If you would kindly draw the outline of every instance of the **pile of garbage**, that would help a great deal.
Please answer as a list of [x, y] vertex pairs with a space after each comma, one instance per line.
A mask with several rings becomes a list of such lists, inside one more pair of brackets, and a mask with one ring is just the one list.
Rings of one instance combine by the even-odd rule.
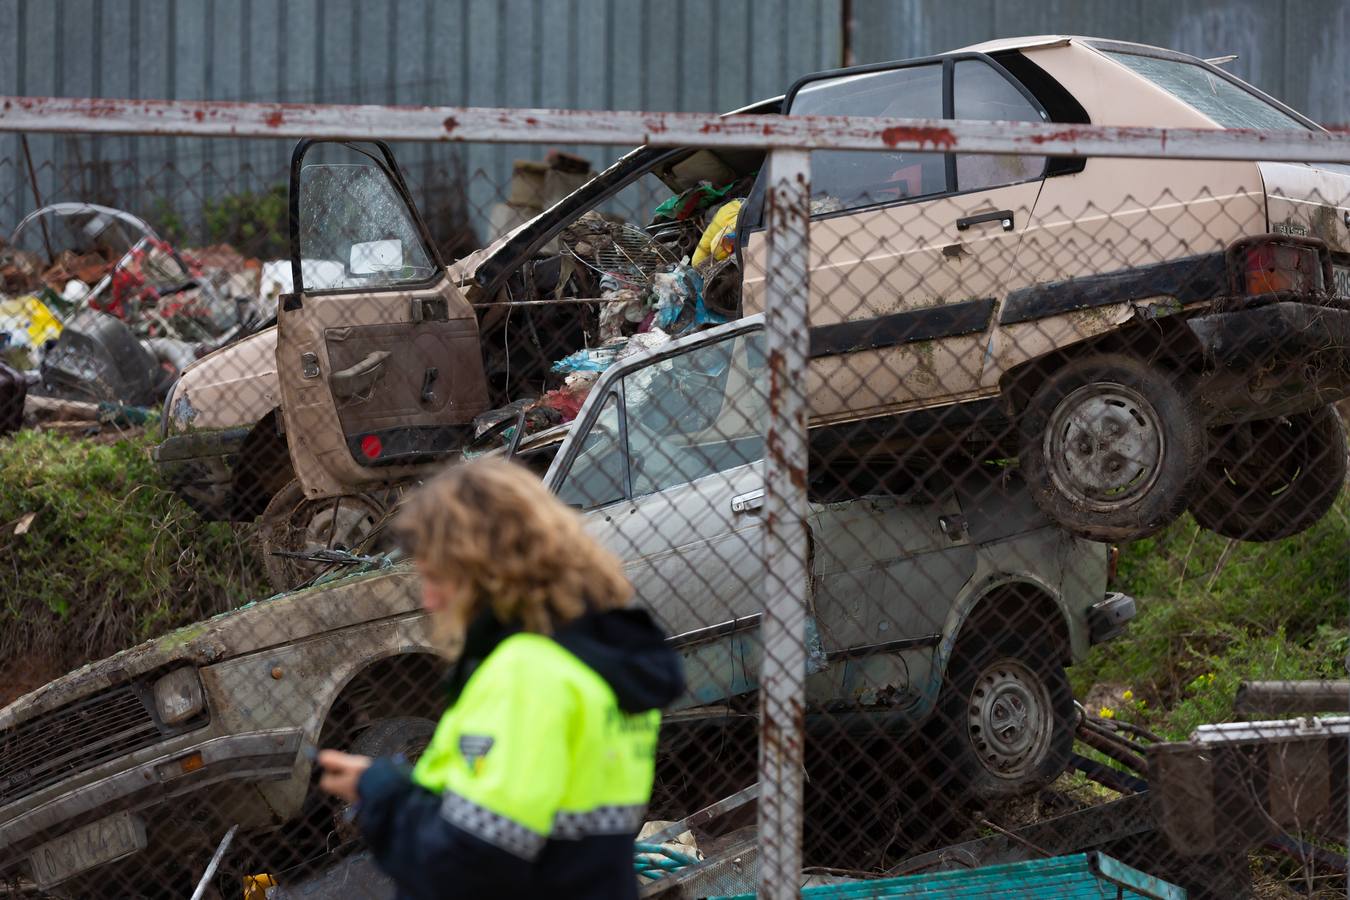
[[140, 409], [159, 402], [178, 373], [196, 359], [261, 326], [276, 304], [265, 289], [264, 264], [224, 244], [181, 251], [160, 237], [147, 222], [125, 211], [88, 203], [59, 203], [42, 207], [24, 218], [6, 240], [0, 238], [0, 408], [10, 409], [21, 394], [75, 402], [74, 408], [98, 410], [99, 404]]
[[[524, 398], [480, 415], [475, 421], [474, 450], [510, 442], [518, 428], [529, 434], [574, 420], [600, 373], [626, 358], [655, 349], [683, 335], [728, 321], [734, 314], [722, 290], [711, 304], [706, 285], [734, 283], [738, 302], [739, 280], [723, 274], [735, 265], [736, 222], [743, 200], [727, 195], [744, 183], [730, 183], [719, 188], [705, 181], [666, 200], [653, 213], [654, 228], [642, 229], [596, 211], [588, 212], [566, 228], [558, 238], [566, 266], [583, 266], [598, 276], [599, 297], [589, 298], [598, 308], [595, 346], [581, 348], [552, 363], [551, 374], [562, 377], [562, 384], [533, 398]], [[657, 239], [663, 221], [698, 236], [690, 255], [677, 255], [682, 244]]]

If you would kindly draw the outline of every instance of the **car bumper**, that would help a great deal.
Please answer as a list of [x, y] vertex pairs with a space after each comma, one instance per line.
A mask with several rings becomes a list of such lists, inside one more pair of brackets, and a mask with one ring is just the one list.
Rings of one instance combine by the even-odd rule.
[[1209, 374], [1200, 385], [1199, 394], [1215, 421], [1234, 421], [1295, 413], [1350, 397], [1350, 310], [1293, 301], [1281, 301], [1262, 306], [1198, 316], [1188, 322], [1204, 353]]
[[1086, 610], [1090, 644], [1095, 645], [1113, 639], [1123, 632], [1126, 626], [1136, 616], [1136, 603], [1133, 597], [1119, 592], [1113, 592]]
[[26, 856], [27, 852], [43, 842], [93, 820], [127, 809], [144, 809], [221, 782], [278, 780], [291, 777], [301, 741], [301, 730], [287, 728], [243, 733], [208, 739], [84, 785], [31, 808], [21, 809], [0, 824], [0, 871], [4, 871]]
[[1326, 307], [1307, 303], [1285, 301], [1252, 308], [1222, 312], [1193, 318], [1187, 323], [1200, 342], [1209, 360], [1218, 368], [1244, 369], [1281, 362], [1311, 363], [1328, 370], [1338, 370], [1342, 376], [1350, 376], [1350, 310]]
[[242, 427], [212, 432], [194, 432], [168, 437], [152, 450], [152, 457], [163, 479], [202, 517], [211, 520], [231, 519], [234, 469], [250, 429]]

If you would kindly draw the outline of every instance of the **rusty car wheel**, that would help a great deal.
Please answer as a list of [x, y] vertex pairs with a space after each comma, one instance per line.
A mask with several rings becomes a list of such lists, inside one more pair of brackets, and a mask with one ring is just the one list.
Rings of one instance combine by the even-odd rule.
[[391, 498], [373, 494], [359, 494], [313, 500], [306, 498], [298, 480], [292, 480], [272, 498], [262, 516], [259, 531], [260, 551], [265, 572], [272, 589], [278, 592], [294, 589], [308, 582], [323, 570], [324, 564], [284, 555], [325, 549], [359, 551], [388, 515]]
[[1308, 412], [1277, 418], [1240, 423], [1211, 431], [1212, 454], [1199, 475], [1191, 511], [1198, 524], [1225, 537], [1248, 541], [1273, 541], [1305, 531], [1323, 517], [1343, 490], [1347, 474], [1347, 441], [1344, 423], [1334, 406], [1324, 406]]
[[948, 752], [963, 793], [980, 802], [994, 802], [1030, 793], [1050, 783], [1066, 769], [1072, 750], [1075, 714], [1071, 689], [1058, 649], [1039, 635], [1006, 634], [997, 639], [976, 631], [958, 643], [949, 666], [938, 713], [947, 736]]
[[1070, 531], [1093, 540], [1129, 540], [1146, 536], [1169, 524], [1186, 509], [1190, 486], [1204, 459], [1204, 435], [1194, 405], [1173, 376], [1128, 355], [1102, 355], [1071, 362], [1041, 385], [1022, 414], [1020, 426], [1022, 472], [1040, 508]]

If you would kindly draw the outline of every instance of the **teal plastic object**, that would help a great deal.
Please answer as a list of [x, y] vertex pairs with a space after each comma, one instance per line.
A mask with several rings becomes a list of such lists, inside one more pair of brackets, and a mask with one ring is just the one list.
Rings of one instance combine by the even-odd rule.
[[[1101, 853], [1086, 853], [985, 867], [979, 869], [941, 872], [806, 888], [800, 892], [804, 900], [889, 900], [893, 898], [922, 898], [926, 900], [980, 900], [996, 898], [1003, 900], [1186, 900], [1187, 894], [1182, 888], [1133, 868]], [[753, 900], [753, 893], [713, 900]]]
[[639, 842], [634, 844], [635, 854], [635, 870], [639, 876], [653, 880], [663, 877], [667, 872], [674, 872], [697, 863], [696, 859], [664, 846]]

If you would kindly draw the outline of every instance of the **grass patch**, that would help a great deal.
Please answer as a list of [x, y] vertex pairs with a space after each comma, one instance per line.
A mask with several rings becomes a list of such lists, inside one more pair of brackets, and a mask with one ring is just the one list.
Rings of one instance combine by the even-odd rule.
[[[107, 655], [176, 626], [205, 618], [266, 592], [247, 531], [225, 523], [205, 523], [159, 481], [147, 451], [155, 440], [145, 434], [110, 443], [27, 430], [0, 440], [0, 630], [0, 659], [14, 662], [33, 655], [66, 668]], [[26, 533], [15, 534], [15, 525], [31, 513], [33, 517]]]
[[1150, 728], [1168, 738], [1183, 739], [1198, 724], [1233, 720], [1232, 701], [1240, 680], [1344, 678], [1350, 594], [1350, 495], [1343, 494], [1328, 515], [1307, 531], [1286, 540], [1264, 544], [1235, 542], [1198, 528], [1188, 515], [1154, 537], [1123, 547], [1117, 587], [1135, 596], [1140, 614], [1120, 639], [1094, 648], [1088, 659], [1070, 670], [1076, 696], [1084, 698], [1093, 685], [1111, 684], [1132, 695], [1111, 707], [1111, 713]]

